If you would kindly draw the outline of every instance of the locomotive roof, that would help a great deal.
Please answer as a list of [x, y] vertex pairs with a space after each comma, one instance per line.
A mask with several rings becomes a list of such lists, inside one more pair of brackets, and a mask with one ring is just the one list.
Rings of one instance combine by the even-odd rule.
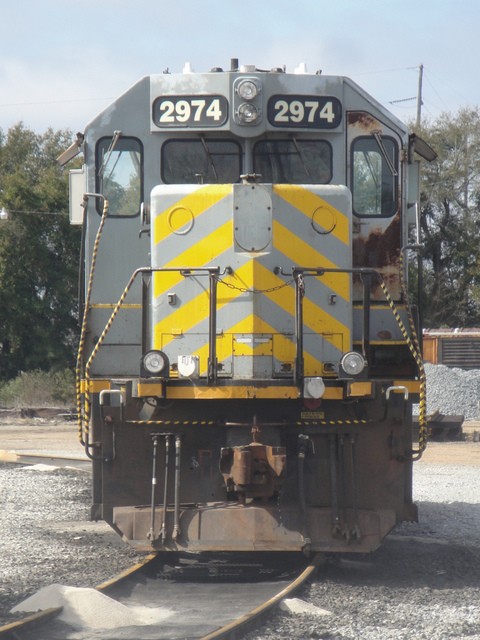
[[187, 64], [182, 73], [171, 73], [167, 70], [161, 73], [145, 76], [131, 86], [105, 109], [94, 117], [87, 126], [101, 126], [108, 121], [113, 113], [121, 109], [121, 105], [129, 103], [128, 109], [137, 109], [138, 116], [143, 108], [150, 114], [153, 96], [179, 94], [203, 94], [215, 92], [223, 94], [228, 98], [231, 91], [232, 82], [239, 77], [254, 77], [265, 83], [265, 91], [269, 94], [276, 92], [286, 94], [299, 93], [308, 93], [314, 95], [333, 95], [341, 101], [345, 110], [368, 110], [382, 120], [386, 120], [403, 135], [408, 131], [406, 125], [390, 112], [384, 106], [352, 80], [345, 76], [324, 75], [320, 72], [307, 73], [303, 65], [291, 73], [281, 68], [266, 70], [260, 69], [251, 64], [235, 69], [225, 71], [219, 67], [209, 71], [199, 73], [193, 72]]

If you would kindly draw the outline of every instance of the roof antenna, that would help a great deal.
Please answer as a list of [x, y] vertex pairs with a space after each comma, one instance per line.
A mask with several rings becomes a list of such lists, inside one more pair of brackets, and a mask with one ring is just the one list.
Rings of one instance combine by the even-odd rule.
[[231, 58], [231, 63], [230, 70], [233, 71], [238, 71], [239, 65], [239, 59], [237, 58]]

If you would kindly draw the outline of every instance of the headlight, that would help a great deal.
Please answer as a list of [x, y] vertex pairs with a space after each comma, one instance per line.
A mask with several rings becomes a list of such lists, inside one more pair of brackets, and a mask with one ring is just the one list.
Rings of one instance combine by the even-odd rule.
[[159, 375], [168, 373], [169, 363], [167, 356], [162, 351], [152, 350], [145, 354], [142, 359], [142, 375], [159, 376]]
[[360, 374], [364, 369], [366, 365], [366, 361], [360, 353], [356, 352], [349, 352], [344, 354], [340, 362], [340, 366], [344, 373], [350, 376], [356, 376]]
[[243, 124], [252, 124], [256, 122], [259, 116], [258, 108], [255, 105], [247, 103], [243, 103], [239, 105], [237, 113], [239, 121]]
[[245, 80], [238, 83], [237, 90], [238, 94], [242, 99], [247, 100], [252, 100], [259, 94], [259, 89], [255, 83], [251, 80]]

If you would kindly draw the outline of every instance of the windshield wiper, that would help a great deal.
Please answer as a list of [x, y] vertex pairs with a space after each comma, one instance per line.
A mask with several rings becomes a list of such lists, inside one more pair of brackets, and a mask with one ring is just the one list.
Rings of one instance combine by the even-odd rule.
[[200, 135], [200, 138], [209, 161], [216, 181], [218, 182], [218, 175], [214, 164], [212, 155], [209, 149], [206, 141], [204, 137]]
[[394, 165], [388, 154], [383, 142], [381, 131], [377, 130], [372, 132], [372, 133], [383, 156], [391, 172], [392, 176], [396, 177], [398, 174]]
[[[101, 166], [98, 172], [98, 177], [101, 177], [110, 159], [110, 157], [121, 135], [121, 131], [116, 130], [109, 146], [105, 155]], [[112, 172], [109, 174], [112, 175]]]
[[303, 166], [304, 170], [306, 174], [312, 181], [312, 177], [309, 171], [298, 143], [296, 138], [293, 135], [291, 138], [294, 144], [297, 153]]

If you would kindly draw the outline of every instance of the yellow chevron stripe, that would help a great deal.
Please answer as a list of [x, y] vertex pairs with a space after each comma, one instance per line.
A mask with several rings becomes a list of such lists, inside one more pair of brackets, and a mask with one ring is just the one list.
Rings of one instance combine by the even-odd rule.
[[[321, 336], [330, 341], [336, 348], [337, 346], [335, 339], [330, 339], [328, 334], [345, 334], [348, 344], [350, 341], [350, 329], [306, 297], [303, 299], [304, 311], [304, 320], [305, 324], [312, 332], [326, 334]], [[289, 294], [287, 296], [284, 287], [264, 294], [293, 317], [295, 312], [295, 297], [292, 289], [289, 290]], [[255, 263], [255, 282], [262, 283], [261, 289], [270, 289], [285, 283], [285, 282], [258, 262]]]
[[[155, 326], [154, 331], [154, 348], [164, 348], [175, 338], [179, 331], [186, 333], [202, 320], [208, 317], [209, 309], [209, 299], [208, 290], [204, 290], [197, 296], [184, 304]], [[239, 288], [251, 289], [261, 283], [261, 289], [268, 289], [284, 284], [284, 280], [279, 278], [256, 260], [252, 259], [248, 261], [232, 275], [224, 278], [225, 282], [229, 282], [238, 288], [232, 289], [221, 284], [218, 285], [217, 311], [242, 294]], [[304, 323], [313, 333], [323, 333], [322, 337], [327, 340], [336, 348], [343, 349], [338, 343], [338, 333], [344, 336], [344, 344], [350, 344], [350, 329], [338, 321], [308, 299], [304, 298]], [[277, 331], [262, 319], [250, 313], [227, 332], [230, 333], [270, 333], [278, 335]], [[293, 317], [295, 312], [295, 295], [290, 287], [287, 296], [284, 287], [264, 294]], [[321, 370], [321, 362], [309, 355], [305, 354], [306, 369], [313, 375], [318, 375]], [[222, 351], [220, 342], [218, 346], [219, 361], [232, 355], [232, 344], [228, 340]], [[200, 358], [202, 371], [208, 354], [208, 344], [195, 352]], [[155, 290], [156, 297], [173, 286], [170, 282], [167, 287], [163, 287], [161, 292], [157, 286]], [[168, 276], [167, 281], [173, 276], [178, 280], [183, 277], [176, 274], [161, 274]], [[186, 264], [180, 255], [176, 260], [181, 266]]]
[[[228, 332], [234, 334], [243, 333], [272, 334], [274, 342], [274, 349], [273, 354], [276, 359], [282, 362], [293, 362], [295, 355], [295, 345], [293, 338], [289, 338], [283, 334], [279, 334], [275, 328], [257, 316], [251, 315], [230, 328]], [[322, 369], [322, 363], [305, 351], [304, 355], [305, 375], [321, 375]]]
[[304, 350], [304, 376], [323, 376], [323, 369], [322, 364], [319, 360], [315, 358], [309, 353]]
[[[174, 334], [174, 328], [181, 328], [184, 334], [197, 324], [208, 317], [209, 311], [209, 303], [208, 282], [205, 281], [205, 290], [200, 292], [197, 296], [186, 302], [180, 307], [174, 310], [163, 320], [155, 325], [154, 336], [155, 348], [163, 348], [175, 339], [174, 335], [168, 336], [164, 335], [162, 344], [160, 344], [161, 334]], [[232, 289], [219, 283], [217, 290], [217, 311], [227, 304], [243, 294], [242, 289], [251, 289], [254, 285], [255, 280], [254, 275], [257, 260], [249, 260], [233, 274], [222, 278], [226, 283], [230, 283], [237, 288]], [[169, 283], [168, 286], [162, 286], [163, 290], [157, 293], [158, 289], [154, 289], [156, 297], [166, 291], [184, 277], [174, 273], [154, 274], [162, 278], [162, 285], [165, 275]], [[239, 330], [238, 333], [244, 333], [263, 332], [258, 329], [254, 330], [251, 325], [246, 326], [245, 330]], [[182, 262], [182, 255], [175, 260], [182, 266], [189, 263]], [[211, 235], [208, 243], [218, 247], [218, 243], [210, 242]], [[275, 333], [274, 329], [264, 331]], [[295, 307], [292, 303], [292, 313]], [[247, 316], [247, 321], [252, 316]], [[271, 273], [265, 269], [265, 273]], [[199, 252], [202, 245], [199, 245]], [[257, 277], [262, 278], [263, 274]]]
[[331, 234], [346, 245], [349, 244], [350, 227], [349, 220], [347, 216], [320, 197], [304, 187], [299, 185], [275, 185], [273, 189], [275, 193], [293, 206], [311, 220], [313, 213], [320, 207], [325, 208], [331, 211], [335, 217], [336, 225]]
[[277, 330], [264, 320], [255, 314], [251, 314], [245, 318], [242, 319], [236, 324], [232, 326], [228, 329], [229, 333], [236, 334], [276, 334]]
[[[333, 268], [338, 268], [338, 266], [319, 253], [311, 246], [278, 222], [274, 220], [274, 247], [291, 260], [292, 264], [298, 264], [298, 266], [303, 266]], [[322, 282], [349, 303], [351, 297], [350, 290], [350, 278], [349, 274], [327, 274], [321, 277]]]
[[[163, 348], [175, 339], [175, 329], [180, 328], [183, 333], [187, 333], [197, 324], [208, 317], [209, 313], [209, 298], [208, 281], [205, 277], [205, 290], [201, 291], [198, 295], [184, 303], [182, 306], [172, 312], [163, 320], [157, 323], [154, 329], [154, 340], [155, 348]], [[217, 290], [217, 311], [243, 293], [238, 289], [231, 289], [220, 284]], [[247, 287], [245, 279], [239, 274], [240, 270], [234, 274], [225, 278], [225, 280], [234, 283], [236, 287]], [[168, 273], [166, 274], [154, 274], [162, 276], [162, 286], [163, 284], [163, 275], [168, 276], [167, 280], [171, 283], [174, 277], [176, 279], [175, 283], [184, 278], [175, 273], [173, 274]], [[155, 295], [159, 295], [167, 291], [172, 284], [170, 284], [159, 293], [155, 290]]]
[[[206, 185], [198, 189], [177, 201], [155, 217], [154, 226], [154, 242], [156, 245], [172, 234], [172, 224], [171, 215], [174, 210], [180, 211], [182, 210], [191, 212], [194, 219], [198, 217], [212, 206], [228, 195], [232, 192], [232, 185]], [[184, 222], [189, 222], [186, 218]]]
[[[196, 245], [177, 255], [175, 258], [165, 265], [166, 268], [179, 267], [201, 267], [210, 264], [222, 253], [231, 247], [233, 235], [232, 221], [228, 220], [225, 224], [218, 228]], [[169, 290], [184, 278], [179, 272], [164, 272], [162, 273], [154, 273], [154, 296], [157, 297]], [[209, 280], [205, 280], [207, 289]]]
[[[197, 323], [208, 316], [208, 294], [202, 293], [196, 298], [188, 302], [162, 322], [157, 324], [154, 331], [156, 348], [164, 348], [176, 337], [173, 328], [180, 326], [185, 334]], [[304, 298], [304, 315], [305, 323], [313, 333], [318, 332], [336, 348], [340, 350], [350, 343], [350, 330], [319, 307]], [[250, 288], [256, 283], [261, 282], [264, 289], [274, 287], [285, 283], [255, 260], [250, 260], [232, 275], [223, 279], [237, 287]], [[294, 357], [294, 345], [289, 339], [278, 334], [276, 329], [254, 314], [250, 314], [228, 329], [228, 335], [239, 333], [265, 333], [274, 335], [275, 342], [279, 341], [281, 354], [291, 354], [285, 361]], [[295, 314], [295, 302], [293, 290], [289, 289], [287, 296], [284, 288], [265, 294], [291, 316]], [[231, 289], [219, 283], [217, 310], [243, 293], [237, 289]], [[320, 375], [322, 370], [320, 361], [309, 354], [305, 353], [305, 375]], [[220, 361], [232, 356], [232, 344], [230, 338], [223, 342], [217, 337], [217, 354]], [[199, 356], [202, 374], [205, 373], [208, 354], [208, 344], [196, 350], [194, 354]], [[279, 354], [275, 351], [275, 356], [279, 359], [285, 359]], [[344, 337], [339, 345], [339, 334]]]
[[[261, 333], [269, 333], [273, 335], [274, 349], [273, 356], [279, 361], [293, 363], [295, 356], [295, 346], [293, 341], [286, 336], [275, 332], [275, 329], [258, 318], [258, 327], [261, 328]], [[217, 357], [220, 362], [232, 356], [232, 336], [236, 333], [248, 333], [248, 331], [243, 331], [245, 325], [243, 321], [229, 329], [228, 333], [217, 337]], [[322, 375], [322, 363], [310, 354], [306, 352], [304, 354], [304, 361], [305, 375]], [[201, 375], [205, 375], [207, 370], [208, 350], [207, 344], [195, 351], [193, 355], [198, 355], [200, 362], [200, 369]]]

